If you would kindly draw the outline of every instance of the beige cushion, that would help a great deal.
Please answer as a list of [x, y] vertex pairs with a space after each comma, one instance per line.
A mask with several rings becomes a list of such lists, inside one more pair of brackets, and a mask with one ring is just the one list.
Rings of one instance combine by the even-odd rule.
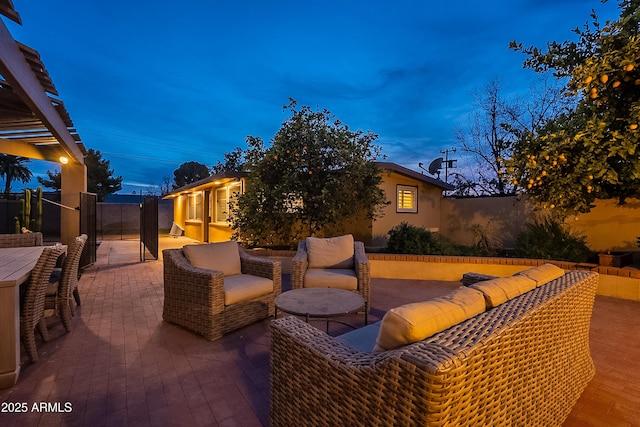
[[543, 285], [551, 281], [563, 276], [566, 272], [564, 270], [552, 264], [546, 264], [528, 269], [514, 274], [514, 276], [522, 276], [527, 277], [536, 282], [538, 287]]
[[358, 286], [357, 277], [354, 270], [350, 269], [307, 269], [304, 278], [304, 288], [332, 288], [348, 290], [356, 290]]
[[273, 281], [270, 279], [244, 274], [239, 274], [235, 275], [227, 276], [224, 279], [225, 305], [231, 305], [239, 302], [253, 299], [267, 294], [273, 291]]
[[389, 350], [422, 340], [436, 333], [446, 329], [458, 323], [485, 311], [485, 301], [482, 293], [474, 289], [466, 287], [460, 287], [449, 295], [428, 301], [409, 304], [389, 310], [383, 318], [374, 350], [379, 351]]
[[204, 244], [192, 244], [183, 246], [183, 252], [190, 263], [196, 267], [223, 272], [224, 276], [229, 276], [241, 273], [241, 264], [238, 246], [237, 242], [233, 241]]
[[478, 290], [484, 295], [486, 303], [487, 309], [493, 308], [509, 300], [533, 289], [536, 287], [536, 282], [524, 276], [513, 276], [509, 277], [502, 277], [490, 280], [478, 282], [469, 287]]
[[353, 259], [354, 253], [354, 240], [353, 235], [348, 235], [330, 238], [320, 238], [308, 237], [306, 240], [307, 251], [309, 264], [309, 268], [326, 268], [347, 269], [354, 268], [354, 263]]

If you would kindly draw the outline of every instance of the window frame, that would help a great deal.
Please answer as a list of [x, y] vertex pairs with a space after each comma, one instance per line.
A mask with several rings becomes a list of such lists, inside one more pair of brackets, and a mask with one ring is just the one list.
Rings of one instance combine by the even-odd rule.
[[[242, 186], [241, 182], [234, 182], [227, 185], [218, 187], [211, 191], [210, 206], [210, 214], [213, 224], [228, 226], [230, 223], [230, 219], [233, 215], [229, 211], [229, 204], [233, 198], [237, 199], [237, 196], [233, 197], [235, 193], [242, 193]], [[220, 212], [218, 192], [224, 192], [225, 199], [224, 199], [226, 214], [224, 211]], [[218, 216], [223, 214], [225, 215], [224, 219]]]
[[203, 195], [201, 191], [187, 194], [187, 221], [203, 221], [203, 211], [202, 207], [203, 199]]
[[[396, 184], [396, 213], [418, 213], [418, 186], [413, 186], [401, 184]], [[401, 208], [401, 196], [404, 200], [402, 193], [412, 193], [412, 199], [413, 203], [411, 207], [405, 207], [404, 204]]]

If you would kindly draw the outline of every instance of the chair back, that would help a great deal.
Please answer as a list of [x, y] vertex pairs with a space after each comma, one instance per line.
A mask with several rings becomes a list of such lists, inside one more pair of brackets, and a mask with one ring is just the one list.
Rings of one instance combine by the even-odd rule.
[[43, 246], [43, 237], [41, 232], [34, 232], [32, 233], [8, 234], [0, 234], [0, 248], [22, 247], [39, 246]]
[[78, 277], [79, 265], [83, 250], [87, 240], [87, 235], [83, 233], [83, 235], [76, 237], [72, 243], [69, 246], [66, 257], [63, 263], [62, 272], [60, 278], [60, 286], [58, 290], [58, 295], [62, 298], [68, 301], [76, 288], [78, 283]]
[[59, 257], [64, 251], [63, 246], [48, 246], [43, 248], [43, 251], [32, 271], [27, 287], [22, 313], [23, 321], [27, 322], [30, 327], [33, 329], [44, 316], [45, 302], [45, 297], [47, 288], [51, 274]]

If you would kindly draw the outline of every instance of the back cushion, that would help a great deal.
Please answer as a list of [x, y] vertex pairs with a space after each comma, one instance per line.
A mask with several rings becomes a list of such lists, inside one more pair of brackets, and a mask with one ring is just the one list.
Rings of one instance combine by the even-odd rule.
[[535, 267], [515, 273], [514, 276], [523, 276], [535, 281], [538, 287], [543, 285], [564, 275], [566, 271], [552, 264], [546, 264]]
[[486, 303], [488, 309], [493, 308], [507, 301], [533, 289], [536, 288], [536, 282], [524, 276], [513, 276], [509, 277], [502, 277], [490, 280], [478, 282], [469, 287], [479, 290], [484, 296]]
[[350, 269], [354, 268], [354, 238], [351, 234], [342, 236], [329, 238], [318, 238], [310, 237], [306, 238], [306, 243], [308, 256], [309, 268]]
[[185, 256], [193, 266], [206, 269], [220, 271], [226, 276], [241, 274], [241, 264], [238, 246], [237, 242], [233, 241], [204, 244], [192, 244], [183, 246], [183, 252]]
[[474, 289], [466, 287], [461, 287], [449, 295], [424, 302], [408, 304], [389, 310], [385, 315], [381, 323], [374, 351], [384, 351], [389, 350], [422, 340], [436, 333], [446, 329], [458, 323], [485, 311], [485, 301], [482, 293]]

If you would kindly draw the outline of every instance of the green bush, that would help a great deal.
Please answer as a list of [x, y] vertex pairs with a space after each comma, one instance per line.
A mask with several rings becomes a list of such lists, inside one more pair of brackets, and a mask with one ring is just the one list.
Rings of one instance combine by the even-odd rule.
[[390, 237], [388, 241], [386, 251], [390, 253], [407, 254], [417, 254], [424, 255], [428, 254], [435, 255], [454, 255], [459, 252], [452, 243], [440, 236], [429, 231], [424, 228], [411, 225], [403, 221], [402, 223], [392, 228], [388, 233]]
[[593, 254], [586, 244], [586, 238], [572, 233], [564, 224], [557, 220], [549, 218], [528, 224], [526, 230], [521, 233], [517, 238], [515, 250], [518, 257], [526, 258], [560, 260], [578, 262], [586, 262]]

